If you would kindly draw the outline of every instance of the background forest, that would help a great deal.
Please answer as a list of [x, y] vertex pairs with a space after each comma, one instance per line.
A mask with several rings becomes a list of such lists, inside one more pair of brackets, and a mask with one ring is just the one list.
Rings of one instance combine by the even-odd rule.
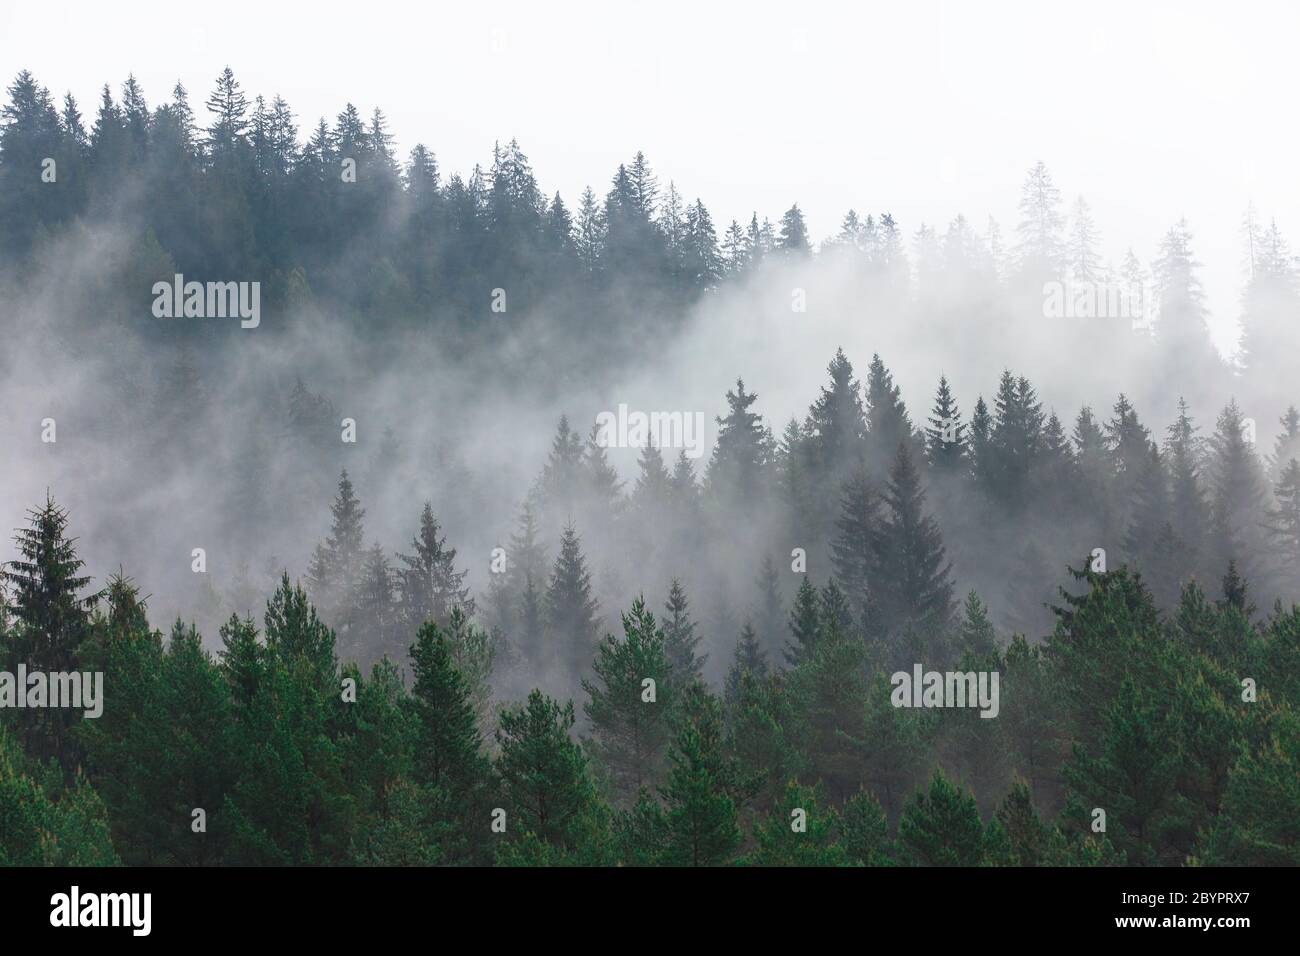
[[[1300, 670], [1300, 419], [1288, 371], [1299, 342], [1297, 264], [1276, 225], [1247, 212], [1240, 350], [1227, 360], [1211, 346], [1189, 224], [1172, 226], [1146, 265], [1132, 252], [1109, 264], [1084, 199], [1065, 205], [1041, 162], [1027, 174], [1015, 234], [1005, 248], [997, 224], [902, 227], [887, 213], [847, 213], [839, 234], [814, 245], [796, 204], [777, 218], [716, 225], [704, 204], [660, 183], [641, 153], [572, 203], [543, 193], [519, 144], [496, 145], [489, 166], [447, 176], [424, 145], [398, 160], [382, 112], [348, 107], [304, 136], [283, 100], [248, 99], [226, 69], [198, 114], [181, 86], [154, 108], [132, 78], [87, 116], [22, 72], [9, 88], [0, 133], [1, 514], [19, 529], [3, 575], [0, 666], [105, 672], [105, 713], [0, 711], [0, 861], [37, 863], [972, 864], [1300, 863], [1300, 730], [1295, 712]], [[1001, 671], [1001, 715], [893, 708], [887, 675], [913, 666]], [[153, 318], [151, 288], [174, 276], [262, 283], [263, 323]], [[604, 448], [591, 422], [619, 404], [708, 415], [706, 458], [674, 448]], [[1159, 308], [1153, 319], [1048, 317], [1045, 282], [1150, 284]], [[344, 417], [357, 422], [357, 442], [339, 440]]]

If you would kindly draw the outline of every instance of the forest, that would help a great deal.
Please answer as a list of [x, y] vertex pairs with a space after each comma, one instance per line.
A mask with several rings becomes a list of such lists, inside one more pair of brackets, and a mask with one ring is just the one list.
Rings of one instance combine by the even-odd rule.
[[[1300, 412], [1290, 369], [1300, 341], [1300, 267], [1274, 222], [1247, 211], [1240, 348], [1227, 359], [1211, 343], [1190, 224], [1174, 224], [1146, 263], [1131, 250], [1112, 266], [1082, 198], [1068, 210], [1044, 163], [1029, 168], [1012, 243], [958, 215], [944, 230], [850, 210], [836, 236], [814, 243], [799, 209], [717, 226], [704, 203], [661, 184], [641, 152], [572, 204], [543, 192], [519, 143], [496, 144], [490, 165], [447, 175], [424, 144], [398, 159], [383, 111], [347, 107], [303, 136], [283, 99], [248, 98], [226, 68], [198, 114], [181, 85], [152, 109], [132, 76], [88, 118], [22, 71], [9, 87], [0, 122], [0, 512], [16, 529], [0, 574], [0, 672], [103, 674], [103, 711], [0, 706], [0, 863], [12, 865], [1245, 866], [1300, 864]], [[261, 284], [261, 322], [157, 314], [152, 289], [177, 277]], [[890, 684], [915, 668], [999, 675], [996, 718], [971, 707], [898, 707]], [[707, 451], [614, 440], [595, 423], [622, 406], [707, 417]], [[1050, 282], [1155, 289], [1155, 316], [1051, 315], [1043, 295]]]

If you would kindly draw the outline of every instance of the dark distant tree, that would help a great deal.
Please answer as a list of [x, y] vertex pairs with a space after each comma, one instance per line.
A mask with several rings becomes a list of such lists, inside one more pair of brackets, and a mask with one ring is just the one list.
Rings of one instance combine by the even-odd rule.
[[1220, 568], [1233, 559], [1248, 579], [1260, 578], [1263, 568], [1262, 556], [1266, 549], [1264, 530], [1266, 483], [1261, 465], [1246, 431], [1246, 421], [1234, 398], [1218, 417], [1215, 433], [1210, 440], [1211, 455], [1209, 466], [1212, 481], [1211, 500], [1211, 519], [1218, 547], [1218, 564]]
[[992, 429], [992, 417], [984, 400], [981, 395], [976, 402], [970, 424], [970, 438], [967, 450], [967, 457], [970, 463], [969, 471], [976, 487], [987, 493], [993, 486], [993, 465], [990, 444]]
[[900, 388], [894, 384], [892, 375], [876, 353], [872, 358], [865, 390], [867, 431], [866, 440], [866, 458], [869, 478], [880, 479], [886, 474], [900, 443], [913, 441], [912, 427], [905, 403], [901, 400]]
[[727, 673], [725, 689], [727, 702], [734, 701], [737, 697], [744, 675], [748, 673], [760, 679], [766, 677], [768, 670], [768, 663], [766, 654], [751, 623], [747, 620], [743, 626], [734, 652], [731, 666]]
[[783, 647], [786, 623], [776, 563], [770, 554], [766, 554], [761, 565], [759, 578], [756, 583], [758, 590], [758, 602], [757, 613], [759, 634], [763, 645], [772, 653], [779, 653]]
[[926, 430], [926, 446], [928, 463], [935, 475], [959, 476], [967, 469], [966, 452], [967, 444], [966, 425], [961, 422], [960, 412], [945, 376], [941, 376], [936, 394], [935, 404], [928, 420], [929, 426]]
[[867, 602], [874, 561], [873, 540], [879, 520], [880, 497], [862, 472], [844, 484], [840, 515], [836, 523], [836, 534], [831, 547], [835, 578], [846, 597], [853, 612], [860, 616]]
[[438, 523], [433, 514], [431, 504], [426, 501], [421, 514], [419, 533], [412, 539], [413, 554], [397, 554], [402, 566], [397, 571], [400, 613], [407, 633], [415, 633], [424, 622], [430, 620], [445, 624], [453, 608], [459, 607], [471, 616], [474, 612], [474, 603], [464, 582], [468, 571], [457, 571], [455, 567], [456, 549], [447, 547], [445, 536], [440, 536]]
[[1017, 378], [1004, 369], [994, 403], [993, 420], [986, 454], [988, 490], [993, 497], [1012, 509], [1023, 508], [1029, 492], [1031, 480], [1037, 468], [1042, 450], [1044, 416], [1035, 391], [1024, 376]]
[[546, 596], [546, 628], [561, 660], [570, 674], [576, 676], [586, 672], [596, 651], [598, 639], [597, 603], [591, 593], [591, 579], [576, 530], [570, 523], [562, 534], [560, 550], [553, 566]]
[[855, 625], [854, 617], [849, 598], [833, 577], [822, 589], [819, 596], [820, 604], [820, 619], [823, 627], [833, 627], [846, 634], [852, 633]]
[[363, 652], [381, 652], [394, 645], [397, 636], [398, 608], [394, 588], [394, 572], [381, 545], [377, 542], [363, 554], [354, 602], [355, 614], [346, 647], [350, 654], [360, 657]]
[[711, 216], [701, 200], [697, 199], [695, 203], [687, 207], [685, 218], [685, 233], [683, 239], [683, 266], [687, 280], [696, 288], [707, 289], [716, 285], [727, 267], [719, 249], [716, 232]]
[[679, 685], [684, 686], [700, 678], [703, 666], [707, 660], [707, 655], [700, 655], [697, 650], [701, 637], [695, 633], [696, 623], [691, 619], [687, 596], [679, 579], [673, 578], [665, 609], [667, 614], [663, 619], [665, 652], [674, 674], [674, 679]]
[[647, 442], [641, 450], [638, 462], [639, 473], [632, 494], [632, 506], [655, 527], [667, 516], [670, 505], [672, 477], [665, 464], [662, 453], [655, 443]]
[[973, 589], [967, 595], [962, 611], [962, 619], [960, 629], [960, 649], [977, 657], [986, 659], [998, 652], [998, 643], [995, 629], [989, 617], [987, 607]]
[[247, 100], [231, 69], [227, 66], [217, 78], [215, 88], [206, 102], [207, 109], [212, 115], [212, 122], [207, 131], [207, 142], [208, 152], [215, 164], [231, 161], [247, 129]]
[[1268, 511], [1268, 527], [1274, 547], [1284, 563], [1284, 567], [1292, 569], [1290, 586], [1294, 587], [1296, 579], [1296, 570], [1300, 568], [1300, 461], [1292, 457], [1283, 469], [1274, 487], [1274, 495], [1278, 505]]
[[952, 612], [953, 588], [940, 530], [934, 518], [924, 511], [925, 494], [908, 446], [900, 443], [884, 494], [885, 510], [874, 537], [874, 593], [885, 627], [892, 632], [908, 623], [945, 623]]
[[770, 443], [760, 415], [749, 410], [758, 397], [756, 393], [746, 393], [743, 381], [738, 379], [736, 390], [727, 392], [728, 415], [717, 419], [719, 429], [708, 471], [709, 485], [715, 492], [754, 508], [765, 485], [767, 468], [771, 454]]
[[1149, 430], [1139, 422], [1137, 413], [1125, 395], [1121, 394], [1114, 407], [1112, 419], [1103, 426], [1107, 446], [1112, 461], [1114, 494], [1120, 503], [1120, 512], [1125, 515], [1130, 513], [1137, 490], [1148, 470], [1151, 443]]
[[785, 255], [805, 256], [811, 253], [811, 245], [803, 215], [796, 203], [782, 215], [778, 240], [778, 248]]
[[335, 617], [340, 627], [345, 628], [350, 624], [348, 617], [360, 579], [364, 542], [364, 511], [359, 502], [345, 468], [340, 477], [337, 495], [331, 507], [332, 519], [331, 529], [325, 541], [314, 553], [308, 576], [308, 585], [315, 601]]
[[609, 462], [605, 445], [601, 443], [601, 430], [599, 425], [593, 424], [584, 451], [583, 464], [585, 471], [586, 484], [596, 505], [606, 513], [611, 514], [617, 510], [622, 494], [622, 483], [617, 472]]
[[584, 457], [584, 450], [581, 436], [570, 427], [567, 416], [561, 415], [548, 459], [544, 466], [539, 485], [539, 490], [543, 506], [554, 516], [563, 520], [570, 517], [577, 500], [577, 494], [582, 485], [582, 469]]
[[853, 376], [853, 368], [842, 349], [838, 349], [827, 369], [831, 384], [822, 387], [819, 397], [810, 409], [809, 418], [812, 428], [809, 448], [826, 491], [833, 495], [839, 484], [863, 464], [867, 424], [858, 382]]
[[1110, 455], [1106, 446], [1104, 433], [1089, 407], [1085, 406], [1079, 411], [1072, 434], [1078, 476], [1077, 505], [1081, 513], [1093, 516], [1095, 532], [1110, 531], [1110, 490], [1113, 477]]
[[791, 638], [787, 645], [784, 656], [790, 666], [796, 666], [810, 655], [817, 641], [821, 626], [820, 609], [820, 600], [816, 589], [809, 578], [805, 577], [801, 583], [794, 600], [789, 619]]
[[1070, 496], [1077, 486], [1077, 463], [1073, 447], [1057, 414], [1052, 411], [1043, 429], [1041, 452], [1037, 463], [1036, 486], [1032, 494], [1035, 500], [1041, 502], [1052, 512], [1071, 505]]

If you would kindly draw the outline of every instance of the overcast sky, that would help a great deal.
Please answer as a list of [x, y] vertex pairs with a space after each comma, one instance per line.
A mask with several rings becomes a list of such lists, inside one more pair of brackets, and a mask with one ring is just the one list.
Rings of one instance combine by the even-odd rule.
[[1091, 201], [1107, 258], [1117, 261], [1129, 245], [1149, 264], [1162, 232], [1184, 215], [1193, 227], [1220, 347], [1233, 346], [1242, 265], [1241, 220], [1250, 201], [1294, 240], [1300, 233], [1300, 126], [1296, 119], [1300, 3], [1085, 2], [705, 3], [411, 3], [227, 3], [128, 3], [7, 4], [0, 12], [0, 59], [10, 75], [27, 67], [58, 96], [70, 89], [92, 117], [99, 87], [134, 72], [154, 104], [181, 79], [199, 111], [217, 73], [229, 63], [249, 96], [283, 94], [306, 128], [352, 101], [366, 116], [376, 104], [385, 110], [403, 153], [418, 140], [434, 148], [444, 171], [468, 171], [476, 161], [488, 163], [493, 139], [519, 138], [548, 194], [558, 189], [572, 207], [588, 182], [602, 194], [616, 165], [642, 148], [663, 180], [706, 202], [720, 228], [755, 211], [774, 220], [797, 200], [816, 240], [833, 234], [845, 209], [894, 212], [910, 235], [922, 220], [942, 227], [960, 212], [981, 228], [991, 213], [1011, 243], [1021, 182], [1035, 160], [1046, 161], [1068, 206], [1079, 193]]

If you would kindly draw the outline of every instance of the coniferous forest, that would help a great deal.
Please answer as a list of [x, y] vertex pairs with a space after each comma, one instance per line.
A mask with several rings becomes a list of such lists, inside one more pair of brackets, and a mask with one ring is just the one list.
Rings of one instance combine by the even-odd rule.
[[[333, 120], [302, 117], [280, 96], [254, 94], [226, 67], [206, 91], [144, 90], [132, 75], [84, 104], [24, 70], [8, 84], [0, 117], [0, 517], [15, 531], [0, 553], [0, 673], [102, 675], [101, 709], [15, 704], [20, 688], [0, 683], [0, 863], [9, 865], [990, 866], [1300, 865], [1300, 532], [1300, 262], [1265, 209], [1245, 213], [1239, 348], [1227, 358], [1212, 344], [1193, 224], [1183, 221], [1112, 262], [1086, 199], [1065, 196], [1046, 165], [1027, 156], [1016, 222], [901, 223], [887, 210], [847, 210], [835, 235], [813, 237], [798, 203], [723, 221], [635, 150], [576, 197], [546, 189], [519, 141], [503, 137], [472, 170], [444, 170], [431, 143], [399, 152], [383, 110], [346, 104]], [[1046, 306], [1053, 288], [1140, 291], [1144, 311], [1105, 315], [1094, 297]], [[926, 672], [994, 678], [991, 700], [922, 692]]]

